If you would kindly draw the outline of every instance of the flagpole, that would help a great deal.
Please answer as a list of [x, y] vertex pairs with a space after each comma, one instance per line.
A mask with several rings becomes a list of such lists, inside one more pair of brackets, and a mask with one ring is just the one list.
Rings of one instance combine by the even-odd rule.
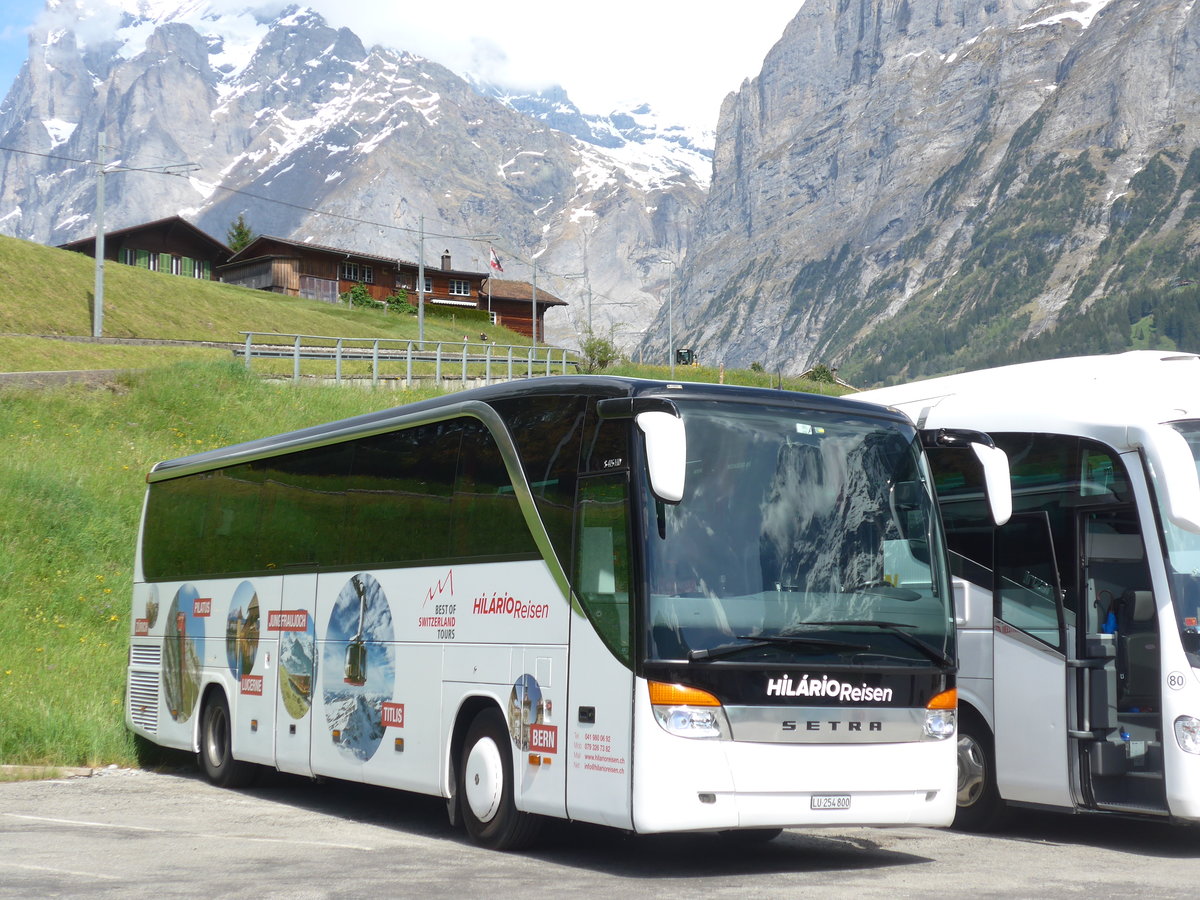
[[[489, 247], [489, 268], [496, 272], [503, 273], [503, 267], [493, 247]], [[489, 320], [493, 320], [492, 307], [492, 282], [494, 278], [494, 274], [489, 274], [488, 283], [488, 304]]]

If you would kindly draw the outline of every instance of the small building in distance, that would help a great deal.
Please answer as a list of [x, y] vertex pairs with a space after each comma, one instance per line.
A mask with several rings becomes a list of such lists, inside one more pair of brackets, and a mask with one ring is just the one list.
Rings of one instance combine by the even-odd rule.
[[264, 235], [255, 238], [219, 268], [218, 275], [220, 281], [250, 288], [333, 303], [338, 302], [341, 294], [361, 282], [372, 298], [380, 302], [397, 292], [397, 260], [331, 247]]
[[[333, 303], [356, 284], [362, 283], [372, 298], [380, 302], [403, 290], [412, 305], [418, 302], [417, 281], [421, 270], [416, 262], [380, 257], [338, 248], [268, 236], [259, 236], [220, 267], [219, 276], [222, 282]], [[477, 309], [490, 312], [492, 322], [527, 336], [533, 335], [533, 286], [526, 282], [491, 278], [487, 273], [454, 269], [449, 250], [442, 252], [440, 266], [424, 266], [424, 298], [427, 306]], [[565, 301], [539, 288], [537, 292], [537, 337], [542, 340], [545, 312], [550, 307], [567, 305]]]
[[540, 342], [544, 342], [544, 319], [547, 310], [552, 307], [568, 305], [565, 301], [541, 288], [536, 291], [536, 336], [533, 329], [534, 313], [533, 285], [524, 281], [498, 279], [493, 277], [485, 277], [482, 289], [481, 308], [488, 309], [494, 322], [523, 335], [534, 337]]
[[[234, 253], [231, 249], [178, 215], [105, 233], [105, 259], [147, 269], [206, 280], [216, 280], [216, 268], [227, 262]], [[58, 245], [62, 248], [95, 257], [97, 237], [93, 236]]]

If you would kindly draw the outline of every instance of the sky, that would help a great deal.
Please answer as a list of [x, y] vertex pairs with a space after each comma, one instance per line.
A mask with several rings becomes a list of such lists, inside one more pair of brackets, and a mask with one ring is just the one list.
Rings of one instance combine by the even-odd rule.
[[[703, 129], [714, 129], [722, 100], [747, 78], [757, 76], [763, 59], [805, 0], [750, 0], [740, 3], [695, 0], [685, 3], [662, 0], [602, 0], [590, 10], [580, 4], [549, 0], [511, 0], [502, 4], [480, 0], [446, 0], [440, 3], [400, 4], [393, 0], [310, 0], [306, 4], [321, 13], [331, 25], [349, 27], [369, 46], [376, 43], [428, 57], [463, 75], [468, 72], [510, 86], [526, 88], [560, 83], [583, 112], [603, 114], [635, 102], [648, 102], [665, 122]], [[6, 94], [28, 54], [27, 31], [44, 9], [44, 0], [1, 0], [0, 5], [0, 91]], [[210, 0], [215, 6], [243, 9], [285, 5], [271, 0]], [[147, 5], [162, 6], [170, 0], [142, 0]], [[110, 0], [128, 8], [139, 0]]]

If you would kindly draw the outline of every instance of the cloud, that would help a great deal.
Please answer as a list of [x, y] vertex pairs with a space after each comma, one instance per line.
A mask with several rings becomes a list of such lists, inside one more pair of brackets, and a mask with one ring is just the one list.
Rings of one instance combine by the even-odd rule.
[[[604, 113], [636, 103], [649, 102], [663, 118], [696, 127], [713, 128], [724, 96], [761, 69], [761, 61], [805, 0], [756, 0], [751, 11], [739, 5], [652, 3], [645, 0], [609, 0], [563, 13], [562, 3], [545, 0], [513, 0], [500, 6], [489, 0], [455, 0], [451, 3], [399, 4], [392, 0], [310, 0], [305, 4], [321, 14], [332, 27], [348, 27], [367, 43], [408, 51], [433, 60], [462, 75], [470, 74], [513, 88], [538, 88], [560, 83], [586, 112]], [[199, 26], [205, 8], [224, 14], [253, 12], [259, 19], [269, 19], [291, 4], [281, 0], [52, 0], [38, 23], [45, 28], [83, 18], [76, 32], [82, 43], [93, 43], [113, 36], [123, 11], [165, 14]]]

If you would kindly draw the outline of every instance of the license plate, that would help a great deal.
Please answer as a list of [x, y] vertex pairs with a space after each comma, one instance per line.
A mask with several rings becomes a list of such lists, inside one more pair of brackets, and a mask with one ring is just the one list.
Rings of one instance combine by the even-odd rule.
[[811, 795], [811, 809], [816, 810], [832, 810], [849, 809], [851, 804], [851, 795]]

